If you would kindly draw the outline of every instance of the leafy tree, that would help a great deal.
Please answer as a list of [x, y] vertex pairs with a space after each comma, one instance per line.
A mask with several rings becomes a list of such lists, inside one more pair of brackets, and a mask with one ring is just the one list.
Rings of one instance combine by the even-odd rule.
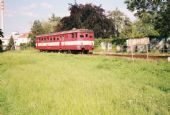
[[15, 50], [15, 45], [13, 37], [12, 38], [12, 35], [10, 39], [7, 47], [6, 50]]
[[[2, 46], [2, 40], [0, 38], [0, 51], [1, 53], [3, 49]], [[3, 33], [1, 29], [0, 30], [0, 37], [3, 37]]]
[[36, 41], [36, 35], [32, 33], [30, 35], [29, 33], [29, 38], [31, 38], [31, 40], [29, 44], [31, 44], [32, 47], [35, 47]]
[[36, 35], [40, 35], [45, 33], [45, 32], [40, 21], [39, 20], [35, 20], [31, 29], [32, 34]]
[[142, 37], [146, 37], [155, 36], [159, 36], [159, 35], [158, 31], [155, 30], [153, 25], [148, 23], [144, 23], [140, 20], [136, 21], [133, 25], [132, 29], [133, 31], [132, 35], [134, 36], [131, 36], [137, 38]]
[[158, 12], [158, 16], [156, 17], [156, 21], [155, 26], [161, 34], [168, 37], [169, 35], [170, 37], [170, 0], [167, 2], [167, 6], [166, 9], [162, 9]]
[[114, 27], [114, 34], [116, 37], [120, 37], [120, 35], [122, 32], [124, 28], [128, 28], [125, 26], [129, 26], [130, 22], [131, 23], [129, 18], [122, 12], [120, 10], [116, 9], [117, 10], [109, 11], [107, 16], [110, 20], [111, 18], [112, 23]]
[[46, 21], [42, 21], [40, 22], [39, 20], [35, 20], [31, 30], [32, 30], [32, 33], [36, 35], [45, 34], [52, 33], [58, 31], [59, 28], [61, 24], [60, 23], [61, 18], [56, 16], [54, 15], [56, 14], [52, 14], [52, 16]]
[[125, 3], [127, 4], [127, 8], [132, 11], [136, 11], [136, 16], [138, 16], [144, 23], [148, 22], [146, 23], [152, 23], [154, 25], [155, 29], [158, 29], [161, 34], [161, 35], [166, 36], [170, 36], [170, 23], [169, 18], [170, 4], [170, 0], [126, 0]]
[[31, 39], [31, 46], [35, 47], [35, 45], [36, 35], [40, 35], [45, 33], [45, 31], [42, 25], [42, 24], [39, 20], [35, 20], [31, 29], [31, 34], [29, 36]]
[[139, 20], [135, 21], [135, 22], [130, 24], [126, 26], [125, 27], [121, 33], [121, 37], [124, 38], [135, 38], [148, 37], [159, 36], [159, 32], [155, 30], [153, 25], [149, 23], [144, 23], [143, 21]]
[[60, 30], [61, 26], [61, 21], [60, 23], [61, 18], [56, 16], [54, 15], [56, 14], [52, 14], [52, 15], [49, 19], [49, 23], [51, 26], [52, 32], [55, 32]]
[[69, 11], [70, 9], [70, 16], [65, 17], [61, 19], [61, 22], [62, 26], [61, 30], [69, 30], [73, 28], [84, 28], [91, 29], [95, 31], [95, 37], [111, 37], [109, 36], [113, 34], [113, 28], [111, 20], [107, 18], [105, 14], [104, 15], [105, 10], [100, 6], [96, 6], [91, 4], [84, 4], [86, 5], [78, 4], [73, 4], [75, 5], [70, 4]]
[[52, 24], [48, 21], [45, 21], [41, 22], [41, 23], [44, 30], [44, 34], [46, 34], [54, 32], [54, 29]]
[[55, 14], [52, 14], [52, 15], [49, 19], [50, 22], [58, 22], [62, 19], [59, 17], [55, 16]]
[[3, 37], [3, 33], [1, 28], [0, 31], [0, 37]]
[[2, 47], [3, 44], [1, 38], [0, 40], [0, 52], [4, 51], [3, 50], [3, 45]]

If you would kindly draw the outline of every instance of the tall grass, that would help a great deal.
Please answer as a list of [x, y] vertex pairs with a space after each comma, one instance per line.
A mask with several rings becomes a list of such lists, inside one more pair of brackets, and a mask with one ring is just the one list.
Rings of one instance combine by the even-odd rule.
[[51, 53], [40, 53], [36, 51], [23, 51], [19, 52], [9, 52], [0, 54], [0, 114], [7, 115], [130, 115], [134, 114], [143, 115], [166, 115], [170, 114], [170, 64], [165, 62], [149, 61], [151, 62], [140, 60], [133, 62], [129, 60], [123, 59], [105, 57], [78, 55], [71, 55]]

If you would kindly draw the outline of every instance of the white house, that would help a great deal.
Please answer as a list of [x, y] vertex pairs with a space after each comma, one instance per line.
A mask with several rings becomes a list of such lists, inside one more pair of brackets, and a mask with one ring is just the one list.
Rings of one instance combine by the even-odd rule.
[[15, 46], [16, 49], [20, 49], [20, 45], [23, 43], [27, 43], [26, 44], [30, 42], [31, 38], [30, 40], [29, 35], [31, 33], [27, 32], [29, 33], [25, 33], [19, 34], [19, 32], [12, 32], [10, 35], [4, 38], [2, 38], [3, 45], [3, 49], [5, 50], [8, 44], [11, 37], [12, 36], [14, 40]]
[[29, 38], [29, 34], [31, 33], [24, 33], [20, 34], [17, 38], [14, 38], [15, 43], [15, 47], [16, 49], [20, 49], [20, 45], [23, 44], [28, 44], [29, 43], [31, 39]]

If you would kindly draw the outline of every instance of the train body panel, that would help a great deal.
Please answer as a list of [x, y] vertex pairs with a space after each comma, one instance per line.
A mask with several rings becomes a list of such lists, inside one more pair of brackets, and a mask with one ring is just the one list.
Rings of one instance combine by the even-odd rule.
[[92, 51], [94, 48], [94, 32], [90, 30], [84, 29], [76, 29], [78, 30], [73, 30], [61, 32], [51, 34], [41, 35], [36, 37], [36, 48], [40, 50], [46, 51], [51, 50], [64, 50], [62, 51], [68, 50], [81, 51], [83, 50], [88, 51]]

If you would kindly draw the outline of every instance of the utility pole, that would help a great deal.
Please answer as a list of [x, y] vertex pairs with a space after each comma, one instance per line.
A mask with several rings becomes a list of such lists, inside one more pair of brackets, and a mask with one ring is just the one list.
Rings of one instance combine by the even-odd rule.
[[0, 21], [1, 25], [0, 30], [1, 28], [4, 33], [4, 0], [0, 0], [0, 13], [1, 17], [0, 15], [1, 23]]

